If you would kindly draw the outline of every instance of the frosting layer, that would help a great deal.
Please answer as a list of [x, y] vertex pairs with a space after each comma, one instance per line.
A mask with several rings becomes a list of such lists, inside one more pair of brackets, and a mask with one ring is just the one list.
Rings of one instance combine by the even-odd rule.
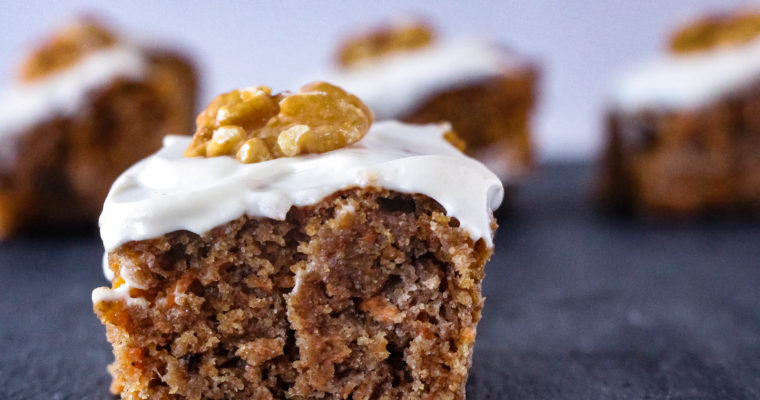
[[92, 91], [110, 84], [115, 78], [122, 78], [136, 80], [142, 79], [147, 75], [149, 66], [140, 49], [127, 45], [116, 45], [86, 55], [74, 65], [51, 75], [28, 83], [18, 83], [5, 89], [0, 96], [0, 141], [6, 142], [0, 148], [0, 164], [12, 162], [14, 155], [12, 140], [24, 132], [27, 128], [47, 119], [63, 116], [71, 116], [87, 104], [88, 96]]
[[618, 110], [633, 112], [643, 109], [681, 109], [696, 108], [717, 100], [760, 79], [760, 38], [741, 46], [726, 48], [719, 48], [696, 54], [670, 54], [661, 58], [642, 64], [623, 75], [614, 88], [612, 102]]
[[178, 230], [186, 230], [200, 234], [244, 215], [283, 220], [291, 207], [314, 205], [333, 192], [352, 187], [380, 187], [400, 192], [424, 194], [439, 202], [450, 216], [455, 217], [474, 240], [482, 238], [492, 247], [491, 212], [499, 206], [503, 197], [503, 188], [499, 179], [481, 163], [466, 156], [446, 141], [443, 136], [450, 128], [447, 124], [409, 125], [394, 121], [375, 123], [364, 139], [348, 147], [320, 154], [310, 154], [245, 165], [231, 157], [184, 158], [183, 153], [191, 139], [183, 136], [167, 136], [161, 150], [130, 168], [115, 181], [105, 202], [100, 221], [101, 234], [106, 250], [111, 250], [128, 241], [150, 239]]
[[331, 72], [319, 78], [343, 88], [347, 91], [356, 95], [370, 107], [378, 120], [399, 118], [411, 112], [421, 103], [436, 94], [449, 89], [480, 81], [525, 67], [524, 63], [511, 56], [504, 49], [481, 40], [469, 39], [437, 43], [428, 47], [389, 55], [375, 60], [342, 70]]

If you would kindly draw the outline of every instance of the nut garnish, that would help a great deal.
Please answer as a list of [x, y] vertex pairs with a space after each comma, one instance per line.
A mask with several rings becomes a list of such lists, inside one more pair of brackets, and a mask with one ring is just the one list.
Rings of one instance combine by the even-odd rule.
[[732, 46], [744, 44], [754, 39], [760, 35], [760, 10], [755, 10], [735, 13], [711, 15], [701, 19], [677, 31], [672, 37], [669, 48], [676, 53], [690, 53], [703, 51], [724, 46]]
[[466, 149], [466, 143], [455, 131], [451, 130], [444, 134], [444, 139], [448, 141], [452, 145], [464, 153]]
[[407, 22], [381, 27], [366, 34], [355, 37], [345, 42], [340, 48], [338, 55], [338, 61], [341, 66], [347, 67], [381, 57], [392, 53], [420, 48], [430, 45], [434, 39], [434, 32], [430, 26], [422, 22]]
[[85, 55], [96, 50], [114, 45], [117, 41], [116, 36], [103, 26], [90, 19], [82, 19], [70, 25], [55, 33], [44, 42], [41, 46], [31, 53], [21, 65], [19, 77], [22, 81], [30, 81], [35, 80], [72, 65]]
[[286, 156], [291, 157], [301, 154], [328, 152], [355, 143], [365, 136], [373, 121], [372, 112], [357, 97], [327, 82], [315, 82], [302, 87], [299, 93], [283, 93], [272, 95], [271, 89], [265, 86], [259, 86], [237, 90], [217, 96], [196, 119], [197, 128], [191, 143], [184, 153], [186, 157], [206, 156], [211, 157], [226, 155], [232, 156], [245, 163], [253, 163]]

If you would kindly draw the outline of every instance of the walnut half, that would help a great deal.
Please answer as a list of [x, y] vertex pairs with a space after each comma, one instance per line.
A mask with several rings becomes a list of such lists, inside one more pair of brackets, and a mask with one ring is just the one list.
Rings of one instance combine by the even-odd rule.
[[366, 135], [373, 121], [372, 112], [357, 97], [327, 82], [315, 82], [302, 87], [299, 93], [281, 93], [273, 95], [267, 86], [258, 86], [237, 90], [217, 96], [196, 119], [197, 128], [191, 143], [184, 153], [186, 157], [204, 156], [209, 157], [225, 155], [233, 156], [244, 163], [253, 163], [286, 156], [290, 157], [307, 153], [321, 153], [344, 147], [358, 141]]
[[710, 14], [683, 27], [674, 33], [670, 41], [670, 50], [676, 53], [695, 53], [721, 47], [727, 47], [745, 44], [760, 36], [760, 10], [747, 9], [723, 14]]
[[427, 23], [420, 21], [400, 21], [389, 25], [379, 27], [362, 35], [356, 35], [341, 45], [337, 56], [339, 64], [343, 67], [349, 67], [380, 58], [389, 54], [418, 49], [431, 45], [434, 41], [434, 31]]
[[114, 45], [119, 41], [110, 30], [93, 18], [82, 18], [56, 32], [30, 54], [22, 64], [19, 75], [21, 81], [32, 81], [43, 77], [72, 65], [84, 56], [94, 51]]

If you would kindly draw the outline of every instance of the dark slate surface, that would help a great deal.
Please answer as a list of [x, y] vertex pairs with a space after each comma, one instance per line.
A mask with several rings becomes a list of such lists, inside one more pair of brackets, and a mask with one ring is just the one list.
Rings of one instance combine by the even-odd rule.
[[[498, 249], [487, 269], [485, 315], [480, 327], [468, 393], [470, 399], [760, 399], [760, 223], [734, 219], [694, 222], [646, 222], [614, 219], [596, 213], [589, 200], [591, 169], [583, 166], [555, 166], [542, 169], [518, 194], [515, 209], [501, 218], [496, 243]], [[92, 233], [67, 236], [19, 239], [0, 245], [0, 399], [108, 399], [109, 378], [104, 368], [111, 358], [102, 327], [91, 312], [90, 289], [103, 284], [100, 272], [101, 245]]]

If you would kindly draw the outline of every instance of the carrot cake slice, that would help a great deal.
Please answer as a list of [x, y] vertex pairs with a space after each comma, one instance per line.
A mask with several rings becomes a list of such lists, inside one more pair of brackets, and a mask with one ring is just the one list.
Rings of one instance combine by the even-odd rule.
[[480, 291], [484, 265], [493, 252], [494, 210], [502, 201], [503, 187], [498, 178], [481, 163], [464, 155], [449, 141], [453, 136], [448, 124], [410, 125], [394, 121], [374, 123], [372, 113], [358, 98], [329, 83], [319, 82], [304, 86], [300, 92], [275, 94], [262, 85], [219, 95], [198, 117], [195, 137], [168, 136], [161, 151], [136, 164], [117, 179], [106, 200], [100, 223], [112, 287], [93, 291], [94, 310], [104, 324], [115, 354], [112, 391], [125, 399], [164, 398], [215, 399], [463, 399], [483, 298]]
[[760, 10], [744, 10], [737, 12], [704, 17], [677, 31], [671, 41], [669, 54], [639, 66], [622, 76], [613, 94], [611, 106], [607, 116], [608, 141], [602, 166], [601, 193], [605, 202], [616, 209], [645, 214], [690, 216], [727, 210], [760, 211], [760, 85]]
[[395, 119], [411, 123], [433, 123], [448, 121], [466, 145], [466, 152], [484, 163], [506, 183], [515, 183], [531, 168], [533, 155], [531, 136], [531, 119], [537, 91], [538, 70], [535, 64], [500, 45], [479, 38], [438, 39], [429, 24], [415, 21], [400, 21], [372, 29], [365, 33], [350, 36], [340, 47], [337, 56], [337, 68], [327, 73], [327, 79], [354, 93], [364, 100], [379, 120]]
[[186, 132], [192, 127], [196, 88], [194, 68], [182, 56], [163, 50], [142, 48], [122, 40], [104, 26], [92, 20], [82, 19], [54, 33], [28, 56], [22, 65], [18, 80], [0, 94], [0, 238], [22, 230], [61, 228], [90, 224], [94, 226], [109, 188], [117, 176], [133, 163], [159, 149], [163, 135], [173, 132]]

